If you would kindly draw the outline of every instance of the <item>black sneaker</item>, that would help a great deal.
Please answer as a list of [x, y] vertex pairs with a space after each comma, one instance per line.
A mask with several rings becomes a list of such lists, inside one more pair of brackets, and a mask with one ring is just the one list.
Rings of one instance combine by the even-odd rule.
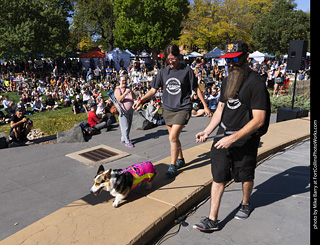
[[177, 159], [176, 163], [177, 169], [179, 169], [185, 166], [185, 162], [184, 158], [180, 159]]
[[165, 174], [166, 177], [169, 178], [174, 178], [176, 176], [177, 172], [177, 167], [174, 165], [170, 165], [167, 172]]
[[192, 226], [194, 227], [192, 228], [197, 229], [201, 231], [211, 231], [218, 230], [219, 228], [218, 226], [219, 220], [214, 221], [210, 219], [207, 217], [203, 219], [202, 219], [199, 224], [196, 224]]
[[251, 210], [250, 204], [248, 205], [242, 204], [242, 201], [239, 206], [239, 209], [237, 213], [235, 214], [234, 218], [240, 220], [244, 220], [248, 218], [250, 214]]

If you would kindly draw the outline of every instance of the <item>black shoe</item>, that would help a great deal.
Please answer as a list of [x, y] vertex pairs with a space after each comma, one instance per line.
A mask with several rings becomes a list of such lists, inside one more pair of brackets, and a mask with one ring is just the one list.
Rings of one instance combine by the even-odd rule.
[[192, 226], [194, 227], [192, 228], [197, 229], [201, 231], [211, 231], [218, 230], [219, 228], [218, 226], [219, 220], [214, 221], [210, 219], [207, 216], [205, 219], [201, 220], [199, 224], [196, 224]]
[[251, 210], [250, 204], [248, 205], [242, 204], [242, 201], [239, 206], [239, 209], [237, 213], [235, 214], [234, 218], [240, 220], [244, 220], [248, 218], [250, 214]]
[[177, 174], [177, 167], [174, 165], [170, 165], [167, 172], [165, 174], [166, 177], [169, 178], [175, 178], [175, 177]]
[[177, 169], [179, 169], [185, 166], [185, 162], [184, 158], [180, 159], [177, 159], [176, 163]]

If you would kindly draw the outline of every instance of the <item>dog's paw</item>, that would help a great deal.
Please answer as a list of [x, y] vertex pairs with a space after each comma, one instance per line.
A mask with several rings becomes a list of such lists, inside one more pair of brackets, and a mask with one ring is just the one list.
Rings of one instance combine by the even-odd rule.
[[117, 208], [119, 204], [119, 202], [114, 201], [112, 205], [113, 205], [114, 208]]

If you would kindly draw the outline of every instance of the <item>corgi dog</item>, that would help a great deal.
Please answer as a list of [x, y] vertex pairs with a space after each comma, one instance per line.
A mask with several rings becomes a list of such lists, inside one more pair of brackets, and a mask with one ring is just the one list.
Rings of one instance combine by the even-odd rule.
[[113, 207], [118, 207], [119, 203], [126, 197], [131, 190], [137, 187], [140, 183], [145, 182], [147, 183], [147, 189], [150, 189], [152, 187], [152, 183], [158, 174], [155, 170], [155, 168], [151, 162], [149, 161], [135, 164], [125, 169], [105, 170], [101, 164], [96, 175], [93, 180], [93, 185], [90, 190], [96, 197], [104, 189], [110, 193], [115, 199], [113, 203]]

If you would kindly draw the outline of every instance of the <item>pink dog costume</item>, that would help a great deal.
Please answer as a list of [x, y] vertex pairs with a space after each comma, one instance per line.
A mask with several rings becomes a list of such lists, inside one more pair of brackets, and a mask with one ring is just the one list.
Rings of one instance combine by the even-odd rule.
[[129, 172], [133, 175], [134, 178], [131, 190], [138, 186], [140, 183], [149, 181], [153, 176], [155, 173], [155, 168], [151, 162], [149, 161], [145, 161], [147, 162], [141, 162], [129, 167], [122, 170], [122, 173]]

